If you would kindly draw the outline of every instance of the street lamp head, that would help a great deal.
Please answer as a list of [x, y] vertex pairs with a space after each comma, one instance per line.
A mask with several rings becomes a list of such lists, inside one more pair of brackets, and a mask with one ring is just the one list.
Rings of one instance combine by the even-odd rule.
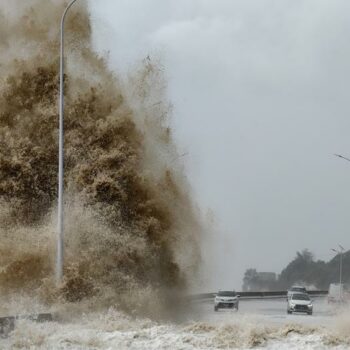
[[339, 154], [334, 154], [334, 156], [341, 158], [345, 160], [350, 161], [350, 159], [346, 157]]

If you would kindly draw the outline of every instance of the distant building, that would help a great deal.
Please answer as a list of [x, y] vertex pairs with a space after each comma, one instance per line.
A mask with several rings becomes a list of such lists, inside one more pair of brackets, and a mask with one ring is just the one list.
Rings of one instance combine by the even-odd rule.
[[258, 272], [254, 269], [250, 269], [246, 270], [243, 280], [243, 291], [270, 291], [276, 289], [277, 279], [277, 274], [273, 272]]
[[257, 278], [262, 282], [275, 282], [277, 280], [277, 276], [276, 273], [272, 272], [257, 272]]

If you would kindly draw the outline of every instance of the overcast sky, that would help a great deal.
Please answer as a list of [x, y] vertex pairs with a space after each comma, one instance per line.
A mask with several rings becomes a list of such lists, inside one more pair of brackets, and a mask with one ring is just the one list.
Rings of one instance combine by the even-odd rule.
[[339, 243], [350, 249], [350, 163], [334, 157], [333, 152], [350, 156], [350, 20], [350, 0], [161, 0], [102, 0], [91, 2], [95, 44], [100, 51], [110, 51], [110, 65], [123, 75], [148, 54], [159, 56], [165, 68], [169, 91], [169, 98], [174, 105], [173, 122], [176, 138], [180, 151], [188, 151], [186, 167], [196, 200], [203, 210], [212, 209], [220, 232], [212, 249], [210, 288], [240, 288], [243, 274], [246, 268], [255, 267], [260, 271], [280, 271], [295, 255], [296, 251], [308, 248], [320, 259], [328, 260], [334, 257], [330, 249]]

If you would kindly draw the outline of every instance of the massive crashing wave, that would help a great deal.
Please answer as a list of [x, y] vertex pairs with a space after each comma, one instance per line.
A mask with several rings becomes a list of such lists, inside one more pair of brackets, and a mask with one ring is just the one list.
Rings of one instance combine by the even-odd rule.
[[66, 49], [65, 166], [65, 278], [59, 289], [54, 288], [55, 244], [58, 147], [58, 111], [59, 25], [62, 12], [66, 3], [58, 0], [14, 0], [0, 4], [0, 249], [0, 291], [2, 295], [19, 290], [39, 294], [44, 301], [61, 300], [74, 302], [93, 297], [122, 300], [122, 296], [146, 290], [156, 291], [183, 290], [193, 276], [199, 257], [198, 241], [200, 226], [195, 209], [188, 195], [189, 191], [167, 122], [169, 108], [164, 98], [160, 71], [152, 61], [146, 58], [127, 83], [121, 84], [102, 59], [91, 48], [91, 33], [89, 15], [81, 4], [76, 3], [69, 13], [66, 23]]

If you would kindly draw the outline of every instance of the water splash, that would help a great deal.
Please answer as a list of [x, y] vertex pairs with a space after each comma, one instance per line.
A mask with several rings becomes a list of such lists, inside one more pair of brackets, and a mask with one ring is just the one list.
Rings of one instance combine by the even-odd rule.
[[[67, 17], [66, 34], [67, 57], [65, 131], [65, 253], [64, 282], [59, 290], [55, 289], [52, 281], [55, 252], [55, 210], [57, 190], [57, 165], [58, 25], [65, 1], [16, 0], [8, 4], [0, 4], [0, 46], [1, 50], [0, 113], [0, 249], [0, 290], [2, 296], [19, 290], [40, 295], [45, 302], [79, 302], [86, 299], [100, 300], [102, 305], [123, 301], [124, 307], [127, 303], [122, 296], [149, 290], [168, 296], [170, 291], [183, 290], [192, 278], [199, 260], [199, 238], [200, 226], [197, 214], [189, 196], [189, 190], [180, 164], [173, 160], [178, 158], [167, 120], [169, 112], [157, 63], [147, 59], [136, 69], [128, 83], [121, 85], [102, 59], [91, 48], [89, 15], [83, 7], [76, 4]], [[128, 310], [148, 308], [144, 305], [127, 305]]]

